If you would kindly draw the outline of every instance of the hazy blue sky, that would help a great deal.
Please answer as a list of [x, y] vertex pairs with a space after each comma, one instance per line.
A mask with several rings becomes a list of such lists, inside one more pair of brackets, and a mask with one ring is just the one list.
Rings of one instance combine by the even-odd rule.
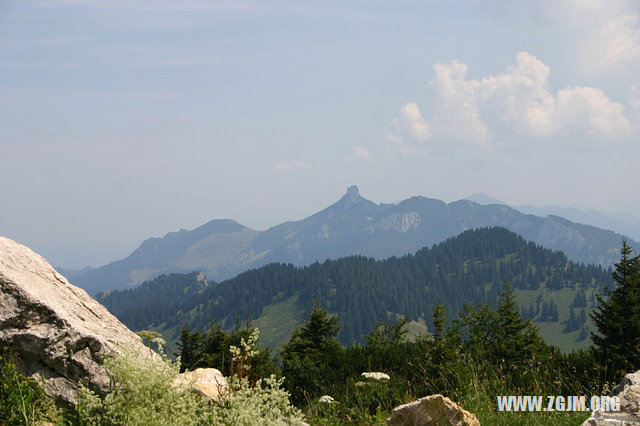
[[419, 194], [451, 201], [479, 191], [516, 204], [552, 204], [640, 214], [639, 178], [640, 148], [640, 1], [394, 1], [94, 0], [0, 1], [0, 233], [34, 247], [55, 264], [70, 267], [102, 264], [126, 255], [144, 239], [182, 228], [193, 228], [213, 218], [231, 218], [258, 229], [311, 214], [338, 199], [350, 184], [357, 184], [366, 198], [388, 202]]

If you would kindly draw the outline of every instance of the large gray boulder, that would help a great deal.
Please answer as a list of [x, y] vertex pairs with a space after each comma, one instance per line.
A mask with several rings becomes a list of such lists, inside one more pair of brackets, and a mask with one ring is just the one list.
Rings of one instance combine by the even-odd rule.
[[127, 347], [140, 352], [141, 356], [150, 356], [150, 352], [142, 343], [140, 338], [132, 332], [83, 290], [72, 285], [42, 257], [23, 245], [0, 236], [0, 351], [14, 357], [18, 368], [23, 373], [42, 381], [43, 387], [47, 394], [67, 403], [74, 402], [79, 382], [100, 394], [109, 392], [110, 380], [102, 363], [105, 354], [121, 353]]
[[620, 384], [617, 385], [612, 391], [612, 396], [618, 396], [620, 399], [620, 406], [618, 412], [600, 410], [594, 411], [590, 417], [583, 423], [583, 426], [640, 426], [640, 370], [634, 373], [627, 374]]

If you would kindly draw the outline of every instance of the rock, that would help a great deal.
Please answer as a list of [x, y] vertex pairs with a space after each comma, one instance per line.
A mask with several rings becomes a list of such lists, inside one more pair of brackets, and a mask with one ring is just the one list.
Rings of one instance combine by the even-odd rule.
[[627, 426], [636, 425], [640, 426], [640, 370], [634, 373], [627, 374], [623, 380], [612, 391], [612, 396], [618, 396], [620, 399], [620, 411], [616, 412], [598, 410], [593, 412], [591, 416], [583, 424], [583, 426]]
[[188, 371], [178, 375], [172, 382], [172, 386], [176, 387], [187, 386], [193, 389], [203, 396], [208, 398], [214, 401], [219, 402], [226, 393], [227, 387], [227, 381], [220, 371], [214, 368], [199, 368], [192, 371]]
[[396, 407], [391, 413], [391, 417], [387, 419], [387, 425], [397, 425], [452, 426], [479, 426], [480, 424], [475, 415], [465, 410], [447, 397], [438, 394], [428, 396], [407, 404]]
[[15, 356], [16, 366], [24, 374], [42, 381], [45, 392], [62, 402], [71, 403], [75, 401], [78, 383], [82, 384], [100, 394], [109, 392], [110, 380], [102, 364], [104, 354], [122, 353], [124, 348], [128, 347], [144, 356], [151, 357], [149, 349], [144, 346], [139, 338], [83, 290], [72, 285], [42, 257], [23, 245], [0, 236], [0, 351], [8, 352]]

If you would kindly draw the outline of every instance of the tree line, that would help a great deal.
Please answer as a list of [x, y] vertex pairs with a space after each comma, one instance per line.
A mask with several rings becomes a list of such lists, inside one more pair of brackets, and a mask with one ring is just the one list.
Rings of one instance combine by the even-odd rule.
[[[314, 298], [321, 307], [337, 314], [340, 319], [341, 330], [338, 337], [340, 342], [346, 344], [363, 341], [364, 335], [373, 331], [378, 321], [385, 321], [395, 314], [401, 314], [409, 321], [422, 321], [431, 329], [433, 307], [440, 304], [455, 317], [465, 304], [496, 304], [504, 281], [509, 281], [515, 289], [537, 290], [543, 288], [555, 290], [567, 287], [581, 291], [590, 288], [601, 291], [614, 285], [609, 271], [599, 266], [579, 264], [569, 261], [563, 253], [542, 248], [503, 228], [483, 228], [464, 232], [430, 248], [423, 248], [414, 254], [381, 260], [359, 256], [352, 256], [301, 267], [276, 263], [245, 272], [232, 279], [219, 283], [205, 283], [197, 279], [197, 273], [165, 275], [143, 284], [137, 288], [112, 292], [99, 296], [98, 300], [130, 328], [138, 329], [186, 323], [193, 329], [205, 329], [212, 320], [228, 329], [237, 318], [244, 319], [258, 318], [265, 307], [277, 300], [298, 296], [298, 309], [308, 313]], [[553, 301], [536, 304], [535, 314], [542, 321], [558, 321], [558, 310]], [[526, 312], [528, 318], [533, 312]]]

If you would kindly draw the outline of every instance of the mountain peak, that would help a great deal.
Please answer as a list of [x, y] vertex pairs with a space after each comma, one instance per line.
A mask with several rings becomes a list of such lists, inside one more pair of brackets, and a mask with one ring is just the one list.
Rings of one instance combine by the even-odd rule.
[[361, 195], [359, 193], [359, 189], [356, 185], [353, 185], [349, 186], [345, 195], [357, 196]]
[[349, 186], [344, 196], [339, 200], [350, 204], [356, 203], [366, 200], [360, 195], [358, 187], [355, 185], [351, 185], [353, 186]]

